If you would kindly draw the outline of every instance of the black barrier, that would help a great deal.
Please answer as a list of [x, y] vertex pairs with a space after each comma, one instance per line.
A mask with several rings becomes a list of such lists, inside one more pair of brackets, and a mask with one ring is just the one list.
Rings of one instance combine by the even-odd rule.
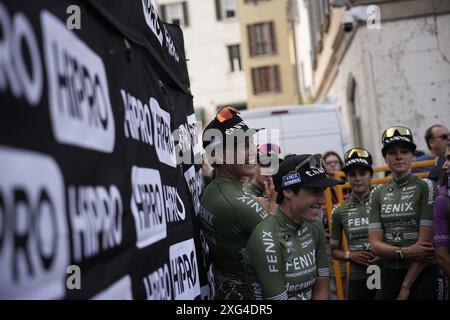
[[[196, 124], [185, 59], [183, 37], [179, 27], [162, 23], [151, 0], [68, 1], [64, 0], [1, 1], [0, 5], [0, 299], [192, 299], [211, 298], [211, 277], [207, 245], [203, 242], [197, 219], [199, 197], [203, 182], [200, 164], [193, 164], [194, 156], [200, 153], [196, 138]], [[70, 29], [67, 22], [73, 11], [67, 10], [71, 5], [79, 8], [80, 28]], [[178, 163], [179, 154], [192, 160]]]

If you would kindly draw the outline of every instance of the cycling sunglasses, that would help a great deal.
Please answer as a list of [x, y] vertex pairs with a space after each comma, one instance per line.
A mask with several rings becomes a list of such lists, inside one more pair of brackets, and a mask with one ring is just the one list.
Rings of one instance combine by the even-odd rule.
[[390, 138], [396, 135], [405, 136], [412, 136], [412, 133], [410, 129], [405, 127], [398, 126], [394, 126], [394, 127], [389, 128], [383, 132], [382, 137], [382, 143], [385, 139]]
[[239, 110], [231, 106], [226, 106], [221, 109], [220, 109], [216, 115], [216, 119], [221, 123], [231, 119], [232, 118], [234, 114], [240, 114]]
[[370, 156], [370, 154], [366, 150], [359, 148], [352, 148], [346, 152], [344, 156], [344, 160], [346, 161], [349, 159], [357, 157], [362, 158], [369, 158]]

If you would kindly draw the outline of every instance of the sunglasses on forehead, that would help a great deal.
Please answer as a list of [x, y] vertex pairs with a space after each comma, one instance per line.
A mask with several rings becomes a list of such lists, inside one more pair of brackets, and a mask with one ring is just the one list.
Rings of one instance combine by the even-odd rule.
[[349, 159], [356, 157], [365, 158], [369, 158], [370, 156], [370, 154], [366, 150], [359, 148], [352, 148], [346, 152], [344, 156], [344, 160], [346, 161]]
[[216, 117], [217, 120], [221, 123], [231, 119], [232, 118], [234, 114], [240, 114], [239, 110], [231, 106], [225, 106], [217, 112]]
[[390, 138], [396, 135], [405, 136], [412, 136], [412, 133], [410, 129], [405, 127], [397, 126], [393, 127], [392, 127], [384, 131], [382, 135], [382, 140], [383, 142], [386, 138]]

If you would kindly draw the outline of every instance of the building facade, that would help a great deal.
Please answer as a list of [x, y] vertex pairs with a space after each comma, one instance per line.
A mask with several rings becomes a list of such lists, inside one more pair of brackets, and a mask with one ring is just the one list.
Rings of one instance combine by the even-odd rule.
[[187, 64], [190, 77], [191, 91], [194, 97], [194, 104], [197, 114], [197, 119], [206, 122], [213, 118], [219, 107], [229, 104], [243, 108], [247, 107], [247, 93], [245, 76], [241, 54], [242, 48], [240, 26], [238, 16], [238, 0], [155, 0], [159, 6], [159, 13], [163, 21], [180, 25], [184, 35]]
[[[299, 52], [299, 64], [310, 73], [299, 68], [301, 93], [316, 101], [328, 101], [336, 104], [340, 107], [354, 145], [364, 146], [374, 155], [376, 165], [384, 163], [380, 151], [381, 133], [385, 128], [395, 125], [402, 125], [412, 128], [419, 150], [428, 150], [423, 137], [427, 127], [439, 122], [450, 127], [450, 38], [447, 33], [450, 28], [450, 0], [380, 0], [376, 1], [356, 0], [349, 1], [351, 7], [331, 8], [328, 21], [318, 19], [311, 13], [327, 0], [298, 0], [299, 17], [307, 17], [308, 21], [300, 19], [301, 28], [306, 29], [305, 23], [310, 27], [308, 47]], [[344, 27], [343, 20], [348, 21]]]
[[255, 108], [294, 104], [299, 104], [298, 79], [295, 40], [296, 24], [298, 20], [297, 11], [292, 8], [294, 1], [288, 0], [239, 0], [239, 19], [242, 38], [242, 50], [244, 70], [246, 77], [248, 103], [248, 108]]

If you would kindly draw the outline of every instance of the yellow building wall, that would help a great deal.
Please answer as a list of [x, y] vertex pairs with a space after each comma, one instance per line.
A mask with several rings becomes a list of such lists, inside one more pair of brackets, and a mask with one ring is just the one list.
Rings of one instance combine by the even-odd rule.
[[[288, 23], [287, 10], [288, 0], [276, 0], [262, 1], [255, 5], [251, 3], [245, 4], [243, 0], [239, 0], [239, 16], [242, 39], [241, 51], [246, 78], [248, 97], [247, 108], [253, 108], [268, 107], [272, 106], [294, 104], [298, 104], [298, 96], [296, 86], [295, 53], [293, 41], [293, 35]], [[276, 41], [277, 53], [273, 55], [255, 56], [250, 58], [247, 28], [249, 24], [259, 23], [273, 21], [276, 37]], [[254, 95], [252, 82], [251, 69], [257, 67], [270, 66], [278, 64], [281, 84], [281, 91], [277, 93], [266, 93]]]

